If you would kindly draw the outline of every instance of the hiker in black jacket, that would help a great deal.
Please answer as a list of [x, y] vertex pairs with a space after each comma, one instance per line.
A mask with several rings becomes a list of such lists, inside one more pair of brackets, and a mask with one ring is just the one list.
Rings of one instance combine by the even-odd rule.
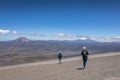
[[83, 61], [83, 66], [85, 69], [86, 65], [88, 58], [89, 53], [88, 52], [86, 47], [83, 47], [83, 48], [81, 52], [82, 57]]
[[62, 63], [61, 59], [62, 61], [62, 54], [60, 50], [58, 55], [59, 63], [60, 64]]

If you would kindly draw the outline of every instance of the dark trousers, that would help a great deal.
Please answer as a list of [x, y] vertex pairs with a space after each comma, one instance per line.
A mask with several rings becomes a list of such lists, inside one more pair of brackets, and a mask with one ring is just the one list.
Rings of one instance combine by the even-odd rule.
[[62, 58], [59, 58], [59, 63], [63, 63], [61, 62]]
[[82, 56], [83, 62], [84, 69], [86, 66], [86, 65], [88, 57], [86, 56]]

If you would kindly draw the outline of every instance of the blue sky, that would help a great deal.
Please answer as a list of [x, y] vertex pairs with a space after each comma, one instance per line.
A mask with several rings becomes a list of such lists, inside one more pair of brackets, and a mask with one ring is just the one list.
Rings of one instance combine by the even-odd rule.
[[58, 39], [60, 40], [65, 39], [69, 40], [78, 39], [82, 37], [93, 39], [90, 37], [94, 37], [95, 40], [102, 41], [119, 41], [120, 39], [120, 1], [118, 0], [0, 0], [0, 40], [11, 40], [17, 38], [21, 36], [27, 37], [31, 39], [38, 40], [45, 39]]

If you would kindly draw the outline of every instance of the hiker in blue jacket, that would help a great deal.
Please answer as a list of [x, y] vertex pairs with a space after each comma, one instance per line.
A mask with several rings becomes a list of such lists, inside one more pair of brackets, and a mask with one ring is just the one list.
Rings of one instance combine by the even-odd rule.
[[63, 56], [62, 57], [62, 53], [60, 49], [58, 56], [59, 61], [59, 65], [60, 64], [63, 62], [61, 61]]
[[83, 68], [87, 67], [86, 66], [86, 65], [88, 58], [89, 53], [88, 52], [86, 47], [83, 47], [82, 51], [81, 52], [82, 57], [83, 61]]

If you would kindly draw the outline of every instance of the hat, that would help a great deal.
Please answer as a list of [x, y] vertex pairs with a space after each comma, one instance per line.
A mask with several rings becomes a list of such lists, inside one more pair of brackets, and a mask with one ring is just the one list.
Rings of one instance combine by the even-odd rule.
[[59, 53], [61, 53], [61, 50], [59, 50]]
[[83, 46], [83, 50], [86, 50], [88, 48], [84, 47]]

